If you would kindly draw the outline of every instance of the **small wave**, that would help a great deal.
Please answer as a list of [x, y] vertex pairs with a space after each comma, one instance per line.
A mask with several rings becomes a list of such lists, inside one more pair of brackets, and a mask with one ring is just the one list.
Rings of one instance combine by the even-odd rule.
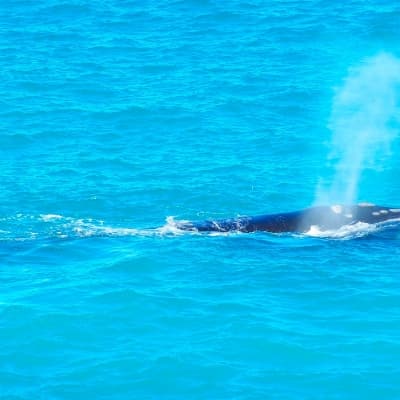
[[64, 218], [60, 215], [54, 214], [41, 214], [40, 217], [43, 221], [47, 222], [56, 219], [60, 219]]

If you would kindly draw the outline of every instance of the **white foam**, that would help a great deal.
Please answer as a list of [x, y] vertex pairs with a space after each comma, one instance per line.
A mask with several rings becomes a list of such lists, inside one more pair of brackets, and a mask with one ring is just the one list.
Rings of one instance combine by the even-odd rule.
[[40, 215], [40, 217], [43, 221], [48, 222], [48, 221], [61, 219], [64, 218], [60, 215], [56, 214], [44, 214]]
[[[191, 221], [185, 220], [181, 220], [175, 221], [174, 217], [171, 216], [166, 219], [167, 223], [162, 227], [154, 229], [157, 233], [164, 235], [190, 235], [213, 236], [225, 236], [240, 235], [244, 233], [239, 231], [240, 225], [237, 226], [237, 230], [226, 231], [220, 230], [222, 231], [199, 231], [194, 228], [190, 230], [188, 229], [183, 229], [179, 228], [179, 225], [191, 224]], [[214, 224], [216, 228], [220, 227], [215, 221]]]
[[102, 221], [99, 221], [96, 223], [91, 222], [91, 220], [86, 221], [81, 219], [73, 220], [67, 225], [64, 227], [70, 227], [76, 236], [81, 237], [108, 236], [122, 237], [125, 236], [153, 236], [160, 233], [160, 228], [156, 229], [140, 229], [120, 227], [115, 227], [104, 225]]
[[309, 231], [304, 234], [307, 236], [325, 238], [350, 239], [358, 237], [362, 237], [371, 233], [377, 230], [377, 225], [360, 222], [353, 224], [345, 225], [335, 230], [321, 230], [319, 226], [315, 225], [311, 226]]
[[[166, 224], [163, 226], [155, 229], [152, 231], [160, 235], [166, 235], [170, 234], [175, 235], [181, 235], [186, 232], [185, 231], [181, 229], [179, 229], [178, 224], [175, 220], [173, 216], [168, 216], [166, 219]], [[179, 220], [179, 223], [189, 223], [189, 221], [183, 220]]]

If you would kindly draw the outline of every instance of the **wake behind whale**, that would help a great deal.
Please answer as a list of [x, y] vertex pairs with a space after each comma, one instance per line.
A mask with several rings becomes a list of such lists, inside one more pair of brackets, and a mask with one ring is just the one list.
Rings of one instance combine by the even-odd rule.
[[356, 205], [344, 206], [340, 205], [311, 207], [303, 210], [283, 213], [261, 215], [257, 216], [231, 218], [227, 219], [196, 221], [175, 221], [174, 224], [176, 228], [183, 231], [202, 232], [255, 232], [260, 231], [276, 233], [292, 232], [295, 233], [305, 233], [315, 228], [319, 229], [320, 231], [337, 230], [345, 226], [353, 226], [359, 223], [374, 224], [400, 219], [400, 208], [394, 208], [374, 205], [366, 203]]
[[108, 224], [103, 221], [90, 218], [74, 218], [55, 214], [29, 215], [20, 214], [1, 219], [2, 225], [0, 232], [0, 243], [28, 243], [40, 241], [44, 243], [60, 240], [107, 237], [173, 237], [185, 234], [220, 234], [250, 232], [286, 233], [297, 235], [298, 233], [308, 236], [330, 238], [353, 238], [368, 235], [377, 231], [399, 232], [400, 224], [400, 208], [393, 208], [363, 204], [353, 206], [320, 206], [292, 212], [214, 220], [192, 221], [178, 221], [168, 216], [166, 225], [149, 228], [135, 228], [112, 224]]

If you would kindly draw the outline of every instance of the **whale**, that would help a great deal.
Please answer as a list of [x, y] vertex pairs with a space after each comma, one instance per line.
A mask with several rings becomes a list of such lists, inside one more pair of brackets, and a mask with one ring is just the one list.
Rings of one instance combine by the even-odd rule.
[[175, 221], [175, 227], [182, 231], [203, 232], [243, 232], [248, 233], [261, 231], [275, 233], [293, 232], [294, 233], [304, 233], [316, 226], [320, 231], [336, 230], [344, 226], [359, 223], [375, 224], [393, 220], [400, 220], [400, 208], [388, 207], [380, 206], [368, 203], [361, 203], [356, 205], [346, 205], [316, 206], [297, 211], [253, 216], [241, 216], [236, 218], [196, 221]]

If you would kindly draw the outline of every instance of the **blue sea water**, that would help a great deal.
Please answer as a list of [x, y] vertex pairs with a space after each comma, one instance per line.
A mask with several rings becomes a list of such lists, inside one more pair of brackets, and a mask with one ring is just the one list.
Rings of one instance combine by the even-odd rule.
[[[296, 210], [315, 204], [319, 184], [334, 181], [336, 161], [331, 159], [335, 97], [351, 75], [383, 53], [393, 61], [400, 56], [400, 6], [397, 1], [255, 0], [86, 1], [80, 0], [2, 0], [0, 10], [0, 399], [400, 399], [400, 231], [394, 227], [382, 230], [372, 226], [328, 237], [307, 235], [241, 234], [206, 235], [177, 233], [165, 218], [186, 219], [218, 218]], [[394, 109], [381, 134], [390, 137], [390, 151], [360, 165], [356, 200], [400, 207], [399, 101], [382, 96], [379, 107]], [[375, 70], [361, 78], [362, 98], [376, 104], [376, 92], [370, 85], [376, 77]], [[344, 145], [358, 151], [360, 142], [353, 126], [345, 135]], [[363, 129], [380, 117], [366, 107]], [[390, 87], [397, 94], [400, 82], [395, 79]]]

